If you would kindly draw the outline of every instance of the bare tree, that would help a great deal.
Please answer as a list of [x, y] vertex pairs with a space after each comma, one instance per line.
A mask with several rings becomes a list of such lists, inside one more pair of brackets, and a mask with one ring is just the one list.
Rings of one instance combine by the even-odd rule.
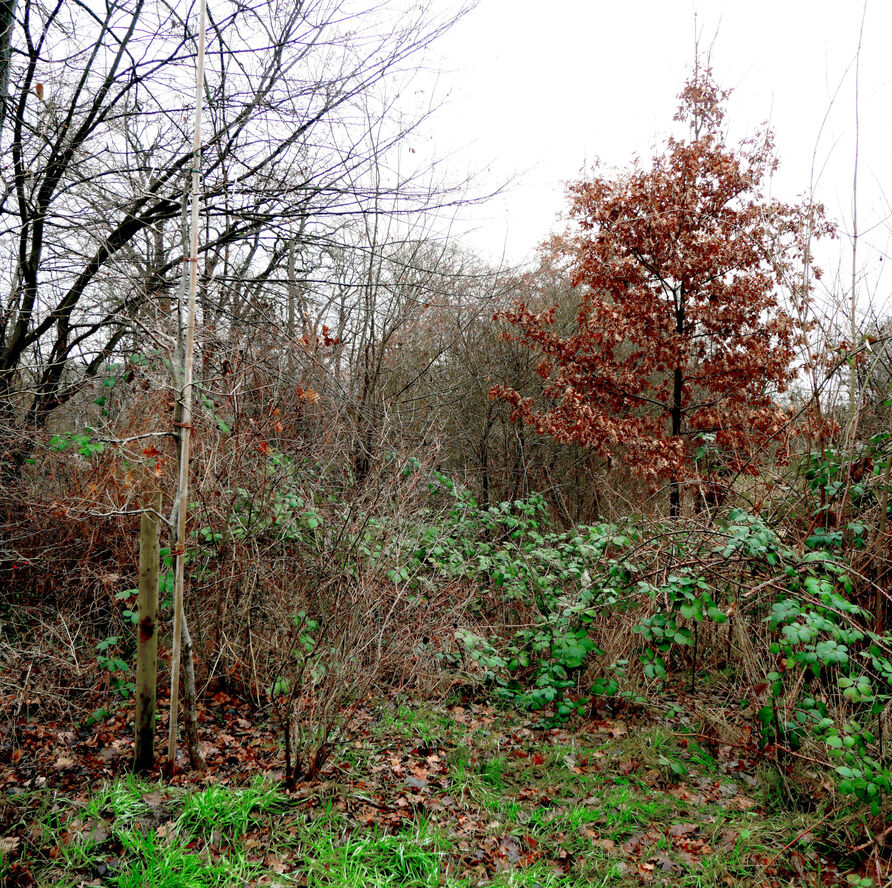
[[[6, 164], [0, 201], [0, 238], [10, 259], [0, 273], [0, 420], [7, 438], [5, 466], [19, 464], [27, 450], [12, 438], [45, 425], [52, 412], [78, 392], [126, 343], [133, 325], [143, 323], [150, 307], [162, 313], [173, 301], [184, 251], [178, 224], [191, 160], [188, 93], [196, 42], [187, 10], [155, 0], [117, 0], [97, 10], [84, 4], [22, 0], [12, 37], [10, 118], [1, 138]], [[203, 197], [205, 208], [201, 251], [204, 322], [212, 325], [227, 314], [238, 315], [285, 267], [297, 241], [321, 243], [335, 240], [344, 220], [377, 208], [381, 185], [364, 179], [364, 171], [406, 133], [386, 99], [376, 106], [387, 122], [369, 139], [368, 96], [388, 80], [408, 77], [419, 54], [456, 19], [388, 0], [364, 8], [338, 0], [262, 0], [253, 4], [225, 4], [209, 16]], [[396, 193], [406, 184], [393, 176], [384, 187]]]

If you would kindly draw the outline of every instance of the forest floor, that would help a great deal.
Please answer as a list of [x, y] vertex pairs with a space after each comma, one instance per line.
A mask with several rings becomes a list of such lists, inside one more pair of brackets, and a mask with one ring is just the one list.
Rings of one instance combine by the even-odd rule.
[[139, 780], [127, 774], [132, 754], [131, 706], [97, 716], [93, 723], [64, 728], [35, 711], [23, 713], [0, 758], [0, 883], [15, 888], [30, 886], [194, 888], [241, 886], [342, 886], [426, 888], [469, 886], [686, 886], [874, 884], [838, 853], [845, 825], [830, 799], [796, 806], [787, 795], [784, 767], [767, 760], [745, 736], [736, 744], [686, 730], [676, 710], [669, 719], [638, 711], [543, 730], [529, 717], [468, 700], [451, 704], [389, 703], [358, 710], [341, 745], [317, 780], [284, 788], [281, 737], [248, 706], [218, 692], [200, 714], [208, 769], [200, 775], [186, 771], [171, 780]]

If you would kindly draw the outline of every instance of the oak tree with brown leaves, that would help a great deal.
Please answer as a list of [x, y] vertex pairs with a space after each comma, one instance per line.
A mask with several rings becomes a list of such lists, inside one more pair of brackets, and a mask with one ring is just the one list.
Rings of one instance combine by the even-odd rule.
[[633, 472], [651, 480], [670, 479], [670, 513], [679, 514], [682, 482], [695, 473], [697, 448], [704, 436], [738, 466], [788, 421], [774, 397], [791, 383], [800, 332], [781, 299], [804, 300], [809, 296], [800, 270], [808, 259], [808, 238], [829, 232], [820, 207], [783, 204], [765, 195], [765, 182], [777, 165], [769, 130], [731, 148], [726, 143], [723, 126], [727, 92], [718, 89], [709, 70], [696, 70], [681, 93], [676, 120], [689, 125], [687, 138], [669, 138], [648, 169], [636, 160], [626, 173], [583, 180], [569, 187], [570, 215], [578, 229], [552, 240], [550, 259], [563, 261], [580, 300], [574, 328], [566, 335], [555, 329], [555, 307], [541, 311], [523, 302], [497, 316], [511, 325], [508, 335], [540, 353], [539, 374], [545, 379], [544, 406], [508, 387], [494, 387], [490, 396], [510, 402], [514, 413], [540, 433], [596, 451], [609, 462], [619, 459]]

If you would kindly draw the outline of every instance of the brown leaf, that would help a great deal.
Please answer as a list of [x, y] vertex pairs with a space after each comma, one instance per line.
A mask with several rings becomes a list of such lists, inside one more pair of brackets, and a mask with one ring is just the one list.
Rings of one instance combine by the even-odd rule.
[[736, 796], [730, 800], [730, 805], [734, 806], [737, 810], [744, 811], [750, 810], [757, 807], [757, 802], [749, 798], [741, 796]]
[[677, 853], [678, 857], [686, 868], [692, 869], [700, 865], [702, 857], [689, 851], [679, 850]]
[[661, 870], [668, 873], [676, 871], [678, 867], [667, 854], [659, 854], [650, 858], [650, 862], [652, 863]]
[[0, 853], [7, 855], [12, 854], [17, 851], [21, 844], [21, 838], [18, 836], [10, 836], [0, 838]]
[[718, 845], [719, 850], [726, 850], [735, 847], [739, 838], [739, 833], [735, 830], [726, 827], [722, 829]]
[[507, 834], [500, 840], [499, 847], [500, 852], [508, 859], [510, 863], [515, 864], [519, 861], [523, 850], [520, 841], [512, 834]]

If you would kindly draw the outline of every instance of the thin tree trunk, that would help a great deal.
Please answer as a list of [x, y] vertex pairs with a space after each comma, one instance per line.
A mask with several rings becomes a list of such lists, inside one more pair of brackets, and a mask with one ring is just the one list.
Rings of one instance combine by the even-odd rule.
[[[674, 371], [673, 388], [673, 398], [671, 412], [671, 433], [674, 440], [681, 434], [682, 429], [683, 409], [684, 374], [682, 366], [676, 366]], [[677, 518], [681, 512], [681, 487], [680, 480], [674, 476], [670, 481], [669, 499], [670, 509], [670, 517]], [[679, 288], [675, 312], [676, 332], [679, 336], [683, 336], [685, 331], [685, 291], [683, 283]]]
[[[682, 415], [683, 373], [681, 367], [675, 369], [673, 391], [673, 402], [671, 414], [672, 432], [673, 439], [681, 433]], [[670, 509], [670, 517], [677, 518], [681, 511], [681, 488], [680, 481], [673, 477], [670, 481], [669, 495]]]
[[847, 443], [850, 455], [849, 464], [854, 458], [855, 449], [858, 379], [855, 352], [858, 333], [857, 318], [857, 251], [859, 239], [858, 218], [858, 183], [860, 144], [860, 58], [866, 9], [867, 5], [865, 0], [855, 61], [855, 146], [852, 188], [852, 236], [850, 314], [850, 351], [852, 355], [849, 362], [849, 399], [848, 410]]
[[150, 772], [154, 765], [154, 743], [157, 689], [157, 652], [158, 644], [156, 621], [158, 605], [160, 544], [159, 537], [159, 520], [161, 505], [161, 491], [152, 497], [148, 510], [141, 516], [139, 563], [138, 631], [137, 652], [136, 689], [135, 741], [133, 770], [138, 773]]
[[14, 29], [17, 0], [0, 0], [0, 130], [2, 130], [7, 115], [9, 70], [11, 51], [12, 34]]
[[849, 501], [853, 464], [856, 459], [859, 411], [859, 405], [856, 344], [858, 336], [857, 311], [857, 251], [859, 240], [858, 215], [858, 185], [860, 142], [860, 59], [867, 5], [865, 0], [855, 60], [855, 147], [852, 192], [852, 241], [849, 333], [850, 337], [848, 418], [845, 435], [845, 449], [847, 456], [845, 482], [837, 513], [837, 527], [841, 529], [845, 527], [845, 517]]
[[489, 454], [489, 437], [493, 423], [492, 416], [492, 406], [490, 401], [487, 406], [487, 410], [479, 447], [479, 459], [482, 484], [481, 506], [485, 508], [489, 506], [490, 500], [490, 477]]
[[[875, 543], [877, 550], [874, 557], [879, 562], [875, 571], [876, 579], [875, 614], [875, 632], [880, 636], [884, 630], [885, 593], [885, 577], [889, 570], [885, 566], [887, 547], [886, 535], [888, 519], [889, 497], [889, 488], [892, 481], [892, 453], [887, 450], [886, 461], [883, 472], [883, 481], [880, 504], [880, 511]], [[892, 439], [892, 408], [891, 406], [888, 417], [887, 440], [887, 448]]]
[[197, 696], [194, 666], [193, 645], [187, 622], [184, 617], [182, 624], [183, 701], [184, 728], [187, 752], [192, 769], [199, 771], [204, 769], [206, 765], [201, 749], [198, 730], [197, 707]]
[[[184, 608], [180, 613], [179, 629], [176, 628], [176, 608], [175, 612], [174, 643], [174, 654], [179, 650], [177, 672], [181, 662], [183, 671], [183, 715], [187, 752], [193, 769], [202, 770], [206, 765], [200, 749], [197, 718], [197, 697], [194, 667], [193, 645]], [[176, 437], [181, 457], [182, 439], [186, 430], [183, 427], [183, 405], [180, 399], [174, 408], [174, 424]], [[171, 518], [171, 551], [176, 553], [181, 547], [178, 535], [179, 521], [177, 503]], [[176, 722], [178, 713], [179, 683], [178, 681], [175, 698], [173, 684], [171, 688], [171, 719], [174, 723], [174, 733], [176, 733]], [[166, 768], [171, 774], [175, 770], [171, 763], [176, 760], [170, 758], [170, 749], [168, 749], [168, 762]], [[185, 548], [185, 538], [181, 545]]]
[[186, 722], [187, 749], [193, 768], [200, 769], [204, 764], [198, 743], [195, 687], [191, 640], [185, 618], [184, 599], [186, 524], [188, 504], [189, 470], [192, 427], [192, 389], [198, 261], [198, 243], [201, 184], [201, 129], [203, 94], [206, 17], [206, 0], [200, 0], [199, 25], [191, 196], [190, 247], [188, 275], [189, 285], [185, 346], [183, 354], [182, 392], [180, 401], [182, 408], [180, 423], [174, 423], [179, 433], [179, 471], [175, 510], [176, 524], [173, 649], [171, 667], [171, 706], [168, 741], [167, 769], [171, 773], [176, 772], [177, 721], [181, 657], [185, 654], [184, 718]]

